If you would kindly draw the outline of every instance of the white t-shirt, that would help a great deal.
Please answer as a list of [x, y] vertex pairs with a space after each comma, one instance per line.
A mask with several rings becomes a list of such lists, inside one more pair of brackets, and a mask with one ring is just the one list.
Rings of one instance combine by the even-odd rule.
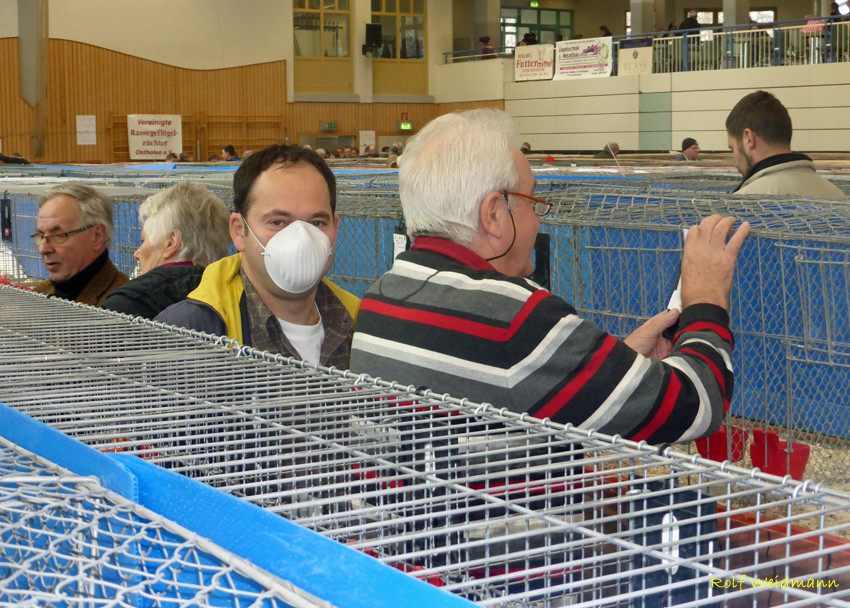
[[277, 319], [283, 332], [297, 352], [298, 356], [303, 360], [318, 365], [320, 362], [321, 348], [325, 335], [321, 315], [319, 315], [319, 321], [314, 325], [303, 325], [290, 323], [279, 318]]

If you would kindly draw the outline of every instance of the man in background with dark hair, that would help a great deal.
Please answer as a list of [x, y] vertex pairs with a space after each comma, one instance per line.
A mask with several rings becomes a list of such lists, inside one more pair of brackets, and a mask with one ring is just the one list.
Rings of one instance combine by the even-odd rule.
[[339, 220], [336, 214], [336, 185], [333, 173], [315, 152], [298, 146], [274, 145], [252, 155], [244, 161], [234, 175], [234, 212], [230, 218], [230, 235], [238, 253], [208, 265], [198, 287], [183, 301], [169, 307], [156, 318], [160, 321], [216, 335], [223, 335], [260, 350], [291, 356], [316, 364], [347, 369], [354, 321], [360, 300], [323, 278], [332, 265]]
[[227, 145], [222, 148], [222, 159], [225, 161], [239, 161], [241, 160], [236, 153], [233, 145]]
[[841, 190], [817, 173], [811, 158], [804, 154], [791, 152], [792, 124], [787, 110], [776, 97], [766, 91], [756, 91], [745, 96], [734, 107], [726, 119], [726, 127], [729, 147], [732, 152], [736, 167], [745, 178], [734, 192], [740, 194], [803, 195], [816, 198], [843, 199], [847, 197]]

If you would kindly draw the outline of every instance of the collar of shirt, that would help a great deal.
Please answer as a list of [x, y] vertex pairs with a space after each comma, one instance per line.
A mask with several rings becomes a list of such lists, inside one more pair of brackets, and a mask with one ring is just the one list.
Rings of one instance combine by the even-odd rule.
[[420, 236], [415, 238], [411, 250], [425, 250], [439, 253], [462, 263], [475, 270], [496, 270], [491, 264], [477, 254], [465, 247], [446, 239], [438, 237]]

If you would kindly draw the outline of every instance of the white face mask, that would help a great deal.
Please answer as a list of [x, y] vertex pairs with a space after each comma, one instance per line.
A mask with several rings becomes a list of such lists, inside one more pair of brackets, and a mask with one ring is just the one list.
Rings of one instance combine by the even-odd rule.
[[332, 251], [329, 239], [325, 233], [311, 224], [298, 220], [294, 221], [276, 234], [263, 246], [243, 217], [243, 221], [251, 235], [263, 249], [263, 253], [266, 269], [270, 278], [281, 289], [291, 294], [305, 293], [314, 287], [321, 279]]

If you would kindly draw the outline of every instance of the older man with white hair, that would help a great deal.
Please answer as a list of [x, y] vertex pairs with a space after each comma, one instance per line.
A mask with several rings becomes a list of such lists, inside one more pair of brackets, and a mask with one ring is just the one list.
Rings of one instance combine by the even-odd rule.
[[227, 255], [231, 243], [229, 229], [230, 212], [225, 204], [207, 188], [197, 183], [184, 181], [147, 198], [139, 208], [142, 243], [133, 255], [139, 264], [140, 276], [112, 292], [102, 305], [106, 309], [151, 319], [172, 304], [184, 300], [199, 284], [206, 266]]
[[[733, 380], [730, 355], [733, 345], [726, 308], [737, 255], [750, 226], [744, 223], [726, 243], [734, 218], [709, 217], [690, 229], [683, 254], [681, 295], [684, 310], [659, 313], [622, 342], [579, 317], [572, 305], [527, 279], [533, 270], [532, 253], [542, 216], [549, 212], [549, 203], [534, 196], [535, 178], [517, 145], [516, 127], [507, 113], [491, 110], [476, 110], [437, 117], [407, 144], [399, 169], [399, 189], [409, 236], [414, 239], [412, 249], [399, 255], [392, 268], [371, 287], [362, 301], [351, 353], [351, 370], [490, 403], [497, 407], [651, 443], [685, 441], [715, 432], [731, 400]], [[678, 320], [680, 327], [672, 343], [660, 335]]]
[[41, 196], [38, 202], [39, 209], [36, 224], [36, 232], [31, 235], [46, 268], [48, 278], [35, 286], [33, 291], [98, 307], [110, 292], [126, 282], [129, 278], [117, 269], [109, 258], [108, 249], [112, 241], [114, 229], [111, 199], [95, 189], [81, 184], [64, 184], [50, 189]]

